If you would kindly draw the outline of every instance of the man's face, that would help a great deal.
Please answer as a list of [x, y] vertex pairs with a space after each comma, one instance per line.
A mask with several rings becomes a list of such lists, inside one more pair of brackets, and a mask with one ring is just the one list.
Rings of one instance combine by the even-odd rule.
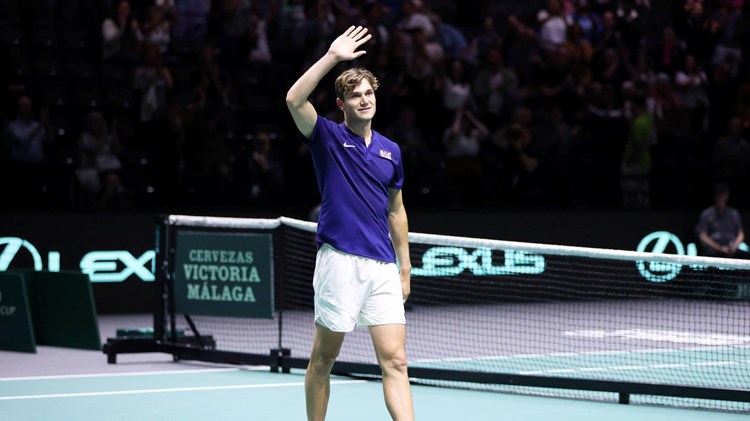
[[32, 104], [31, 100], [27, 97], [21, 97], [18, 101], [18, 115], [20, 119], [26, 120], [30, 119], [32, 115]]
[[727, 192], [723, 192], [715, 195], [715, 202], [716, 206], [722, 209], [726, 208], [729, 198], [729, 193]]
[[347, 121], [368, 121], [373, 119], [376, 109], [376, 103], [375, 92], [370, 83], [367, 79], [363, 79], [360, 84], [349, 93], [345, 93], [345, 98], [342, 102], [342, 109]]

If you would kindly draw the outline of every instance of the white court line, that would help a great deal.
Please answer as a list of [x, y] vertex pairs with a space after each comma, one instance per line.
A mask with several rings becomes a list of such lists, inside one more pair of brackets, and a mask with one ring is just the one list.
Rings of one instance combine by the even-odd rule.
[[247, 366], [249, 367], [204, 369], [189, 370], [191, 369], [180, 370], [148, 371], [136, 372], [122, 372], [104, 373], [82, 374], [60, 375], [38, 376], [14, 377], [0, 378], [0, 382], [11, 381], [41, 380], [60, 379], [92, 378], [107, 377], [136, 376], [166, 375], [177, 374], [193, 374], [212, 373], [238, 371], [252, 371], [269, 370], [268, 366]]
[[[175, 388], [149, 389], [124, 390], [122, 391], [90, 392], [36, 395], [27, 395], [0, 397], [0, 401], [38, 399], [48, 399], [78, 397], [107, 396], [142, 394], [165, 393], [203, 391], [230, 390], [264, 388], [275, 388], [304, 386], [304, 382], [295, 382], [291, 383], [281, 383], [259, 384], [216, 386], [193, 387]], [[367, 380], [342, 380], [340, 381], [331, 381], [331, 385], [346, 384], [352, 384], [367, 383]]]
[[546, 370], [524, 371], [517, 374], [526, 375], [561, 374], [587, 372], [592, 372], [632, 370], [662, 369], [681, 368], [707, 366], [727, 366], [750, 363], [750, 360], [742, 360], [740, 361], [717, 361], [699, 362], [679, 364], [664, 364], [644, 365], [597, 367], [588, 367], [565, 369], [554, 369]]
[[588, 351], [578, 352], [559, 352], [528, 354], [494, 355], [475, 357], [459, 357], [424, 359], [418, 359], [411, 362], [417, 364], [443, 362], [464, 362], [492, 360], [527, 359], [557, 357], [591, 356], [602, 355], [618, 355], [636, 353], [648, 354], [653, 353], [697, 352], [706, 351], [717, 351], [750, 348], [750, 345], [738, 345], [734, 346], [706, 346], [675, 348], [649, 348], [626, 350]]

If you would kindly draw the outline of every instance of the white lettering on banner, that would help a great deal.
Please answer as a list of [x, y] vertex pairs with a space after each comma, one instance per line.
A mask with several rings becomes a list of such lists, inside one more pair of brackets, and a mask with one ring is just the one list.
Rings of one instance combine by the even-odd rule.
[[260, 283], [261, 280], [256, 267], [239, 266], [204, 265], [188, 264], [183, 265], [185, 277], [187, 281], [202, 281], [241, 282]]
[[[146, 264], [152, 262], [155, 256], [155, 251], [147, 251], [137, 259], [131, 254], [125, 251], [94, 251], [86, 254], [82, 259], [80, 263], [80, 267], [82, 272], [89, 275], [93, 282], [122, 282], [132, 274], [136, 275], [143, 280], [149, 282], [155, 279], [154, 274], [145, 267]], [[125, 265], [124, 270], [118, 271], [118, 261]]]
[[191, 249], [189, 252], [188, 257], [191, 262], [208, 263], [239, 264], [252, 264], [254, 260], [252, 251], [219, 250], [213, 250]]
[[0, 306], [0, 316], [12, 316], [15, 312], [17, 307], [13, 306]]
[[422, 257], [422, 267], [416, 267], [412, 269], [411, 276], [430, 276], [434, 277], [449, 276], [455, 276], [466, 270], [477, 276], [521, 274], [540, 274], [544, 272], [546, 263], [544, 257], [540, 254], [514, 250], [505, 250], [504, 255], [504, 264], [500, 266], [493, 265], [493, 250], [488, 248], [478, 248], [470, 253], [466, 249], [458, 247], [434, 247], [427, 250]]
[[34, 270], [41, 271], [43, 267], [42, 257], [36, 248], [29, 242], [23, 239], [15, 237], [2, 237], [0, 240], [0, 246], [6, 245], [0, 253], [0, 271], [6, 271], [22, 247], [26, 249], [31, 254], [34, 264]]
[[[92, 251], [83, 256], [79, 264], [82, 273], [88, 274], [92, 283], [105, 282], [122, 282], [132, 275], [145, 282], [153, 282], [155, 279], [153, 271], [156, 252], [152, 250], [146, 251], [138, 258], [126, 250], [115, 250], [113, 251]], [[12, 237], [0, 237], [0, 246], [6, 246], [0, 250], [0, 271], [6, 271], [17, 257], [22, 248], [29, 252], [33, 260], [34, 271], [44, 271], [44, 263], [40, 253], [32, 244], [22, 238]], [[51, 272], [59, 272], [61, 259], [60, 253], [56, 251], [48, 251], [47, 270]], [[120, 265], [124, 266], [121, 270], [117, 270]]]
[[201, 284], [187, 284], [187, 299], [191, 300], [210, 301], [241, 302], [257, 302], [251, 286], [246, 286], [234, 285], [236, 286], [211, 284], [204, 282]]
[[[679, 255], [698, 256], [697, 247], [695, 243], [689, 243], [685, 247], [679, 237], [672, 233], [667, 231], [655, 231], [643, 237], [635, 250], [639, 252], [662, 253], [673, 253]], [[683, 265], [674, 263], [660, 262], [652, 262], [638, 261], [636, 265], [640, 274], [648, 281], [658, 283], [668, 282], [675, 279], [679, 275], [683, 269]], [[697, 271], [703, 271], [708, 270], [706, 266], [693, 264], [689, 265], [690, 269]], [[747, 244], [743, 242], [740, 244], [739, 249], [746, 251], [750, 250]], [[719, 268], [723, 270], [730, 270], [723, 268]]]

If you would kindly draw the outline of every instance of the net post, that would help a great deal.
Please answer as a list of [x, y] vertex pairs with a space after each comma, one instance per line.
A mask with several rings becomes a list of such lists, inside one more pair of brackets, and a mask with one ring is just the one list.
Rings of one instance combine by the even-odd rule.
[[168, 311], [167, 300], [167, 279], [169, 275], [169, 263], [170, 259], [168, 253], [170, 229], [169, 231], [168, 215], [160, 215], [157, 217], [156, 242], [156, 265], [155, 270], [157, 278], [158, 290], [157, 307], [154, 312], [154, 339], [158, 341], [164, 341], [166, 337], [166, 312]]
[[169, 220], [169, 215], [166, 215], [165, 224], [167, 228], [165, 235], [167, 238], [165, 259], [166, 257], [165, 269], [166, 295], [166, 305], [168, 310], [169, 320], [169, 340], [175, 343], [178, 341], [177, 330], [177, 318], [175, 312], [174, 277], [173, 275], [176, 256], [176, 247], [174, 238], [176, 230], [171, 229], [171, 223]]
[[[284, 285], [286, 280], [284, 269], [286, 266], [286, 253], [282, 254], [274, 251], [279, 250], [285, 250], [287, 227], [282, 224], [277, 228], [272, 236], [272, 241], [274, 253], [272, 265], [274, 273], [273, 278], [275, 289], [273, 298], [276, 302], [276, 310], [278, 313], [278, 340], [277, 349], [283, 349], [283, 319], [285, 307], [285, 290]], [[280, 264], [276, 263], [278, 258]]]
[[288, 348], [275, 348], [270, 351], [271, 362], [270, 365], [270, 371], [273, 372], [278, 373], [280, 368], [282, 373], [290, 373], [290, 368], [284, 363], [284, 359], [291, 356], [291, 350]]
[[620, 392], [619, 395], [618, 403], [626, 405], [630, 403], [630, 394], [625, 392]]

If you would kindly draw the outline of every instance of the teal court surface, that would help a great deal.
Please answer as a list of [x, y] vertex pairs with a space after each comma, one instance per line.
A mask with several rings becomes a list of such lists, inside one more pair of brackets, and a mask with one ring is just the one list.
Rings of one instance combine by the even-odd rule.
[[[0, 351], [0, 420], [66, 420], [82, 421], [97, 420], [206, 420], [305, 421], [304, 374], [300, 369], [287, 374], [269, 372], [268, 367], [241, 367], [185, 361], [173, 362], [170, 355], [153, 353], [121, 355], [115, 365], [109, 364], [102, 352], [40, 346], [36, 354]], [[680, 407], [696, 402], [681, 402], [677, 399], [631, 396], [631, 405], [618, 405], [614, 394], [575, 391], [566, 395], [577, 398], [532, 396], [549, 391], [527, 388], [526, 394], [506, 393], [511, 387], [497, 387], [498, 391], [478, 391], [415, 384], [412, 388], [417, 421], [562, 420], [580, 421], [745, 420], [750, 412], [750, 404], [721, 402], [719, 407], [737, 412], [732, 413]], [[743, 376], [733, 377], [731, 373], [746, 372], [750, 363], [750, 347], [733, 339], [722, 344], [709, 337], [711, 346], [643, 347], [634, 351], [594, 352], [577, 351], [498, 356], [489, 355], [474, 359], [454, 359], [441, 356], [410, 362], [413, 367], [449, 367], [523, 374], [568, 375], [578, 378], [616, 378], [622, 381], [637, 381], [655, 377], [667, 380], [679, 374], [682, 384], [693, 367], [696, 377], [717, 370], [710, 378], [721, 383], [710, 385], [744, 390]], [[382, 399], [382, 386], [380, 381], [333, 377], [328, 421], [377, 421], [390, 419]], [[146, 326], [150, 316], [106, 316], [99, 319], [102, 338], [113, 337], [117, 326]], [[616, 335], [645, 336], [654, 333], [627, 331]], [[574, 335], [603, 336], [599, 331], [585, 331]], [[654, 402], [676, 406], [647, 405]]]
[[[150, 363], [122, 363], [131, 371], [104, 373], [72, 374], [0, 378], [0, 412], [3, 420], [240, 420], [272, 421], [304, 420], [304, 373], [293, 370], [290, 374], [271, 373], [265, 368], [214, 367], [189, 363], [163, 363], [164, 367], [175, 366], [173, 370], [139, 371]], [[413, 390], [417, 419], [434, 421], [453, 420], [609, 420], [720, 420], [747, 419], [747, 415], [638, 405], [622, 405], [582, 400], [528, 396], [414, 385]], [[339, 377], [333, 377], [328, 420], [349, 420], [370, 421], [390, 419], [383, 403], [381, 382]], [[89, 358], [96, 355], [85, 352]]]

